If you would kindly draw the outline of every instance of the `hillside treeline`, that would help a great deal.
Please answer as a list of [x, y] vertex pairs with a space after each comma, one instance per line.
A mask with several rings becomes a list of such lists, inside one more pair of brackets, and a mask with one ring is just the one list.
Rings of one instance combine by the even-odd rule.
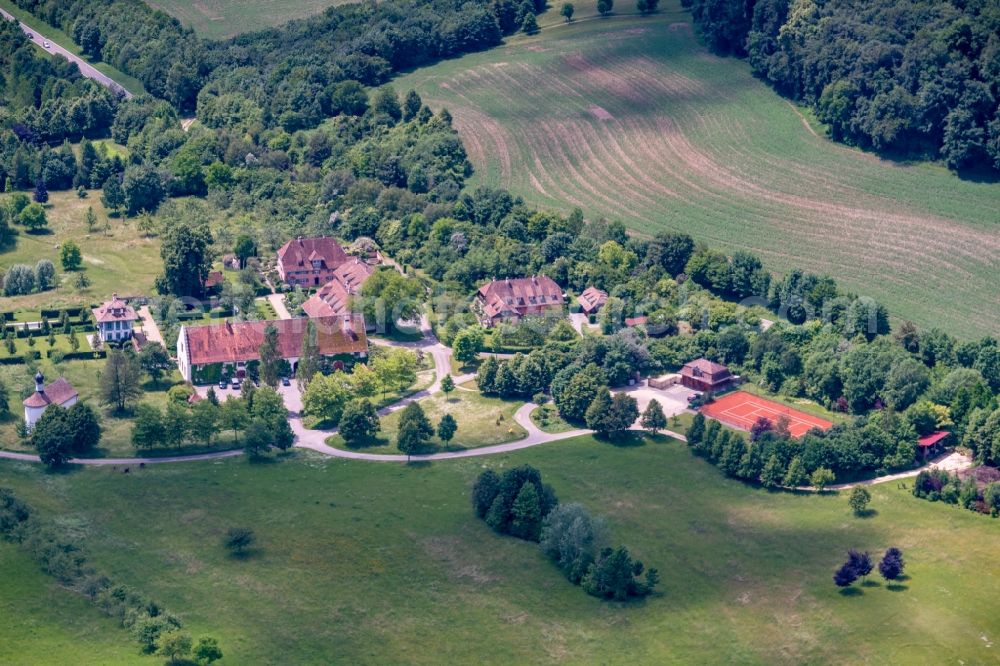
[[114, 121], [119, 103], [118, 98], [104, 86], [82, 76], [76, 66], [61, 58], [38, 58], [36, 48], [14, 22], [0, 21], [0, 126], [11, 130], [0, 132], [0, 187], [31, 188], [41, 179], [51, 189], [65, 189], [78, 184], [90, 184], [89, 178], [78, 174], [77, 161], [68, 143], [54, 150], [49, 145], [107, 135]]
[[746, 57], [757, 75], [771, 83], [780, 93], [810, 105], [837, 140], [894, 154], [942, 159], [954, 170], [987, 165], [1000, 170], [1000, 3], [992, 0], [683, 0], [708, 44], [716, 51]]
[[[152, 9], [139, 0], [16, 0], [17, 5], [70, 34], [88, 55], [94, 56], [139, 79], [150, 94], [169, 101], [182, 113], [192, 113], [204, 103], [218, 123], [235, 116], [257, 120], [269, 126], [280, 123], [289, 130], [315, 126], [323, 118], [339, 111], [338, 84], [349, 81], [369, 86], [384, 84], [395, 72], [444, 58], [499, 45], [503, 35], [516, 31], [524, 14], [541, 10], [529, 0], [432, 0], [395, 0], [333, 7], [316, 16], [220, 42], [204, 41], [167, 14]], [[205, 95], [198, 94], [207, 84]]]

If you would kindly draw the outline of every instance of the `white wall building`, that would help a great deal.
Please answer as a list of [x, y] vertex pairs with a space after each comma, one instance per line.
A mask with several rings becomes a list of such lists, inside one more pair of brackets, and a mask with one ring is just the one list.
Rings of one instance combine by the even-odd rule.
[[78, 399], [78, 393], [65, 378], [60, 378], [46, 387], [44, 383], [44, 377], [40, 371], [35, 375], [36, 391], [23, 401], [25, 422], [29, 431], [39, 419], [49, 405], [54, 404], [67, 409], [75, 404]]
[[103, 343], [128, 341], [132, 336], [133, 323], [138, 320], [135, 310], [123, 300], [119, 299], [115, 292], [110, 300], [92, 311], [98, 330], [98, 334]]

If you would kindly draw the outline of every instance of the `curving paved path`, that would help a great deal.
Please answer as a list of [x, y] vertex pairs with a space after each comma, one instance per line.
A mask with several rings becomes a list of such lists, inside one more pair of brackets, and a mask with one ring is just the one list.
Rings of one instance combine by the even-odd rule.
[[[98, 70], [88, 62], [60, 45], [50, 38], [46, 37], [23, 23], [19, 22], [21, 29], [30, 39], [48, 52], [57, 54], [77, 65], [82, 75], [95, 81], [109, 88], [116, 94], [121, 94], [126, 98], [132, 98], [133, 94], [120, 84]], [[14, 16], [0, 8], [0, 13], [6, 20], [18, 20]], [[49, 47], [45, 48], [42, 43], [49, 41]]]
[[[559, 433], [547, 433], [538, 428], [530, 418], [530, 413], [539, 406], [530, 402], [521, 406], [514, 415], [514, 421], [526, 430], [528, 436], [514, 442], [464, 450], [407, 456], [399, 454], [374, 454], [335, 448], [326, 444], [326, 439], [337, 433], [336, 429], [324, 430], [308, 429], [302, 423], [300, 413], [289, 411], [289, 422], [296, 437], [294, 447], [311, 450], [332, 457], [379, 462], [435, 461], [500, 454], [593, 433], [588, 429], [575, 429]], [[427, 320], [424, 316], [421, 323], [423, 339], [415, 342], [397, 343], [384, 340], [372, 340], [374, 344], [420, 349], [432, 355], [435, 363], [435, 381], [428, 387], [377, 411], [381, 417], [404, 408], [411, 403], [438, 392], [443, 377], [451, 372], [451, 350], [436, 339]], [[71, 459], [69, 463], [96, 466], [170, 463], [215, 460], [243, 455], [242, 448], [210, 453], [150, 458]], [[854, 483], [829, 486], [827, 490], [845, 490], [857, 485], [872, 485], [916, 476], [922, 469], [938, 467], [954, 472], [971, 466], [971, 460], [957, 453], [952, 453], [929, 463], [921, 468]], [[40, 462], [38, 455], [0, 451], [0, 458], [31, 462]], [[474, 373], [453, 377], [456, 386], [474, 378]], [[662, 433], [683, 442], [687, 441], [685, 435], [665, 429]]]

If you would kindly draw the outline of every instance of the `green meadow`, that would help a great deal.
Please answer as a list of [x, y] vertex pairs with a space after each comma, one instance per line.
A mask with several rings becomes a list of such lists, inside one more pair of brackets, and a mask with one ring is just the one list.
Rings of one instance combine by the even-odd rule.
[[[28, 464], [0, 461], [0, 482], [81, 537], [95, 566], [140, 589], [181, 617], [191, 634], [218, 636], [228, 663], [750, 663], [979, 663], [994, 661], [1000, 626], [995, 559], [1000, 540], [994, 519], [915, 498], [894, 483], [873, 487], [872, 517], [854, 518], [843, 495], [769, 493], [727, 479], [676, 441], [663, 438], [620, 448], [585, 436], [496, 457], [411, 465], [348, 461], [299, 452], [276, 462], [253, 464], [242, 458], [208, 463], [148, 466], [127, 475], [108, 469], [79, 469], [55, 475]], [[472, 514], [468, 497], [472, 481], [486, 466], [501, 469], [524, 463], [536, 465], [564, 502], [577, 501], [606, 518], [613, 544], [626, 544], [638, 558], [662, 572], [657, 595], [635, 604], [602, 603], [569, 584], [533, 544], [495, 535]], [[27, 621], [0, 623], [0, 642], [10, 663], [25, 663], [84, 622], [100, 625], [100, 631], [72, 635], [81, 663], [112, 663], [134, 645], [123, 631], [116, 645], [94, 610], [77, 603], [80, 619], [68, 611], [76, 601], [58, 598], [51, 603], [33, 605]], [[909, 578], [891, 589], [878, 581], [843, 595], [831, 577], [850, 546], [880, 553], [891, 545], [903, 549]], [[258, 544], [249, 557], [234, 559], [220, 546], [223, 533], [235, 525], [254, 529]], [[11, 584], [0, 586], [0, 606], [17, 603], [27, 592]], [[37, 579], [34, 594], [54, 594], [51, 581]], [[20, 555], [3, 545], [0, 555], [6, 563]]]

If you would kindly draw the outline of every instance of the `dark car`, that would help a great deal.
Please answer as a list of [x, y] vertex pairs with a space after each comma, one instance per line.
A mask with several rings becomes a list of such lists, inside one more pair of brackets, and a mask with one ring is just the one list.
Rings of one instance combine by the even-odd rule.
[[228, 381], [224, 378], [220, 380], [219, 384], [219, 388], [221, 389], [225, 389], [229, 387]]
[[290, 386], [291, 383], [289, 378], [287, 377], [282, 377], [282, 385], [285, 386]]

